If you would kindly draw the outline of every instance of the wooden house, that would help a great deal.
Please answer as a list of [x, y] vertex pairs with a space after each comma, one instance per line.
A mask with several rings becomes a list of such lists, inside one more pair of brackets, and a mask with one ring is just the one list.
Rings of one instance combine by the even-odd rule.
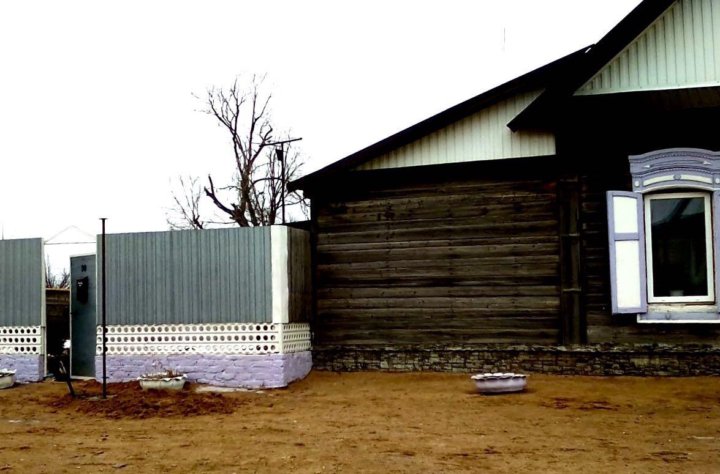
[[720, 129], [720, 0], [645, 0], [597, 43], [446, 110], [290, 184], [311, 199], [314, 299], [312, 326], [314, 367], [334, 369], [532, 370], [559, 373], [616, 374], [681, 374], [720, 373]]

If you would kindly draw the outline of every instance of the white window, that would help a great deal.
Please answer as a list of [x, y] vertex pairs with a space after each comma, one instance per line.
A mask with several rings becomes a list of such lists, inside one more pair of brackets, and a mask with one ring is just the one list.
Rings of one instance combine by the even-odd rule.
[[715, 301], [714, 286], [711, 204], [710, 194], [697, 192], [679, 193], [650, 194], [645, 196], [645, 240], [647, 268], [647, 294], [649, 303], [711, 303]]

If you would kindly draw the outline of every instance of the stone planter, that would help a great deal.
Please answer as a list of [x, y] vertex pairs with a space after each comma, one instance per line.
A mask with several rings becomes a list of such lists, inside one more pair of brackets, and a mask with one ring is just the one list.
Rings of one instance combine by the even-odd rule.
[[527, 376], [522, 374], [508, 373], [487, 373], [474, 375], [470, 378], [475, 382], [477, 388], [480, 393], [506, 393], [523, 391], [526, 387], [527, 381]]
[[0, 389], [10, 388], [15, 384], [16, 380], [16, 372], [14, 371], [2, 369], [0, 372]]
[[144, 390], [148, 390], [152, 389], [159, 390], [182, 390], [186, 382], [187, 378], [186, 374], [178, 375], [163, 373], [156, 374], [146, 374], [138, 378], [141, 388]]

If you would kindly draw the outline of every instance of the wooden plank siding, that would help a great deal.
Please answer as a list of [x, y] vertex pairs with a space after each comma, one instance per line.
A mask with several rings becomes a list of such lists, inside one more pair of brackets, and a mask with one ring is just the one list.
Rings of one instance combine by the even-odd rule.
[[289, 299], [288, 306], [288, 319], [290, 323], [308, 322], [311, 309], [311, 301], [312, 295], [311, 291], [310, 240], [310, 233], [306, 231], [294, 228], [288, 228], [288, 280], [289, 288], [288, 295]]
[[315, 275], [316, 293], [315, 345], [364, 345], [512, 343], [556, 343], [558, 339], [559, 285], [558, 228], [555, 178], [513, 176], [509, 173], [493, 176], [472, 172], [459, 176], [414, 175], [408, 172], [397, 180], [364, 179], [349, 190], [340, 185], [324, 196], [313, 198], [313, 217], [316, 233]]

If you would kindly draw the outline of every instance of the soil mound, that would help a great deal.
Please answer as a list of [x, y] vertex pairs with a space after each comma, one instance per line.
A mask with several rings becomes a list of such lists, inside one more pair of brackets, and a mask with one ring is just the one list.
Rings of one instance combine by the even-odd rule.
[[43, 400], [48, 405], [59, 410], [73, 410], [79, 413], [115, 418], [128, 418], [141, 419], [155, 417], [183, 417], [216, 414], [230, 414], [243, 401], [236, 398], [230, 398], [218, 393], [199, 393], [194, 391], [194, 387], [189, 384], [181, 391], [162, 390], [142, 390], [137, 382], [108, 384], [108, 399], [102, 399], [102, 384], [92, 381], [73, 383], [77, 397], [73, 399], [68, 393], [62, 397]]

